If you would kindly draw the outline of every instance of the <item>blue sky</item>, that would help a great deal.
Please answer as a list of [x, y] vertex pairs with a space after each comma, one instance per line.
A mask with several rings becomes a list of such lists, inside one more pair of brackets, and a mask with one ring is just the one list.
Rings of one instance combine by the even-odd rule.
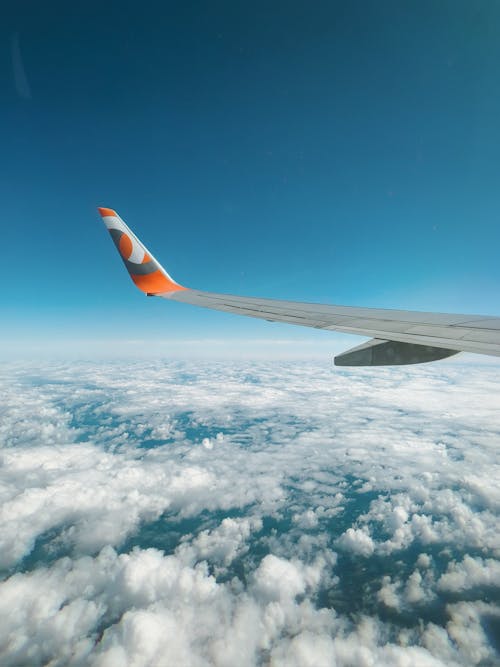
[[131, 285], [97, 214], [96, 205], [114, 207], [177, 280], [190, 286], [226, 292], [345, 304], [498, 314], [500, 278], [499, 248], [500, 80], [499, 5], [452, 2], [256, 3], [143, 3], [67, 5], [10, 4], [2, 20], [1, 191], [4, 278], [1, 299], [5, 320], [1, 335], [4, 351], [19, 346], [26, 350], [73, 341], [176, 340], [239, 340], [243, 348], [254, 339], [305, 341], [336, 347], [332, 334], [261, 322], [145, 298]]

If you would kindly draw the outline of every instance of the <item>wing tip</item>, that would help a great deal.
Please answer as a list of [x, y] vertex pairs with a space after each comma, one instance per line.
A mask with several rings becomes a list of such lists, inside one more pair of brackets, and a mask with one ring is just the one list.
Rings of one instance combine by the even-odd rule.
[[118, 217], [116, 212], [112, 209], [104, 207], [98, 207], [99, 214], [103, 217], [110, 217], [108, 216]]
[[120, 255], [132, 280], [138, 289], [148, 295], [159, 295], [188, 289], [174, 281], [171, 277], [127, 226], [114, 210], [106, 207], [96, 207], [110, 233]]

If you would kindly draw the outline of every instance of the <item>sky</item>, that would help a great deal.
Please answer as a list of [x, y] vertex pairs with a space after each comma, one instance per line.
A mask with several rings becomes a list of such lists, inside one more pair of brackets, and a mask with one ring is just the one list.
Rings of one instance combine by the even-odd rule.
[[346, 349], [343, 337], [247, 319], [142, 297], [132, 286], [97, 213], [96, 206], [114, 207], [178, 282], [201, 289], [318, 302], [497, 315], [500, 280], [499, 248], [500, 79], [499, 5], [488, 2], [388, 2], [163, 3], [11, 3], [3, 9], [2, 27], [0, 154], [4, 280], [0, 292], [3, 320], [0, 336], [3, 356], [20, 353], [35, 356], [45, 349], [100, 350], [105, 356], [117, 349], [176, 351], [235, 349], [238, 354], [253, 354], [260, 345], [291, 350], [285, 354]]
[[3, 16], [1, 143], [4, 271], [1, 299], [5, 320], [1, 335], [4, 343], [27, 350], [104, 340], [113, 345], [129, 340], [222, 340], [246, 350], [253, 340], [290, 339], [297, 345], [337, 346], [336, 336], [147, 300], [132, 287], [96, 212], [96, 205], [115, 208], [176, 279], [185, 285], [216, 291], [331, 303], [498, 315], [499, 264], [498, 167], [500, 154], [499, 7], [494, 3], [454, 2], [260, 3], [123, 3], [118, 10], [115, 3], [10, 3]]

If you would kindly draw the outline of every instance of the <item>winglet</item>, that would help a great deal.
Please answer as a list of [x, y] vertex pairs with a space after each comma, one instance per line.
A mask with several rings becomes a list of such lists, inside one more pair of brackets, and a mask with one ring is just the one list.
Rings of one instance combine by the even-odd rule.
[[131, 278], [136, 286], [144, 293], [148, 295], [156, 295], [187, 289], [174, 281], [171, 277], [128, 227], [116, 212], [111, 208], [98, 207], [99, 212], [115, 244]]

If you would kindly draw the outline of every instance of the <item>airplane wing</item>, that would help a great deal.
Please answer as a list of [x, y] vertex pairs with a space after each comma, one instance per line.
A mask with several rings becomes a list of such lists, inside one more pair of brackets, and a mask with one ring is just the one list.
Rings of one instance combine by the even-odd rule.
[[221, 294], [186, 288], [173, 279], [139, 240], [113, 209], [98, 208], [103, 220], [135, 285], [147, 295], [257, 318], [370, 337], [369, 341], [335, 357], [335, 364], [341, 366], [367, 366], [421, 363], [445, 358], [463, 351], [500, 356], [500, 318], [488, 316], [432, 313], [319, 304]]

